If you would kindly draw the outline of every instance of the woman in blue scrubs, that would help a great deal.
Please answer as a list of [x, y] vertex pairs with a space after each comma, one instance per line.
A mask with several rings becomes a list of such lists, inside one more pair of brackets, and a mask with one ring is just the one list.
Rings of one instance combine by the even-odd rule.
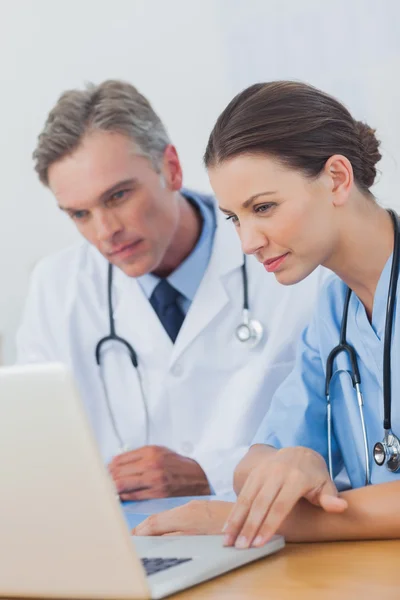
[[[283, 285], [296, 284], [321, 265], [334, 272], [322, 291], [314, 319], [302, 336], [294, 371], [276, 393], [254, 445], [235, 470], [236, 505], [223, 502], [198, 502], [160, 515], [135, 530], [135, 534], [186, 533], [217, 533], [225, 522], [225, 543], [242, 548], [263, 545], [276, 531], [284, 534], [289, 541], [315, 541], [344, 539], [400, 537], [400, 455], [397, 467], [396, 438], [389, 471], [386, 464], [379, 466], [374, 459], [374, 445], [384, 439], [384, 417], [391, 417], [391, 431], [400, 436], [400, 316], [396, 283], [392, 296], [394, 310], [392, 327], [387, 328], [386, 320], [389, 286], [392, 273], [395, 234], [398, 227], [397, 216], [378, 205], [370, 189], [376, 177], [376, 163], [380, 160], [379, 143], [372, 128], [354, 119], [339, 101], [308, 85], [292, 82], [276, 82], [254, 85], [236, 96], [221, 114], [211, 134], [205, 156], [211, 183], [221, 208], [236, 229], [245, 253], [254, 255]], [[362, 405], [351, 377], [354, 371], [348, 350], [331, 359], [332, 376], [326, 389], [327, 361], [332, 349], [339, 344], [348, 289], [350, 294], [344, 342], [354, 348], [361, 381]], [[384, 412], [384, 341], [392, 331], [385, 386], [391, 385], [391, 407]], [[331, 436], [328, 440], [326, 391], [331, 405]], [[337, 477], [347, 482], [348, 491], [338, 492]]]

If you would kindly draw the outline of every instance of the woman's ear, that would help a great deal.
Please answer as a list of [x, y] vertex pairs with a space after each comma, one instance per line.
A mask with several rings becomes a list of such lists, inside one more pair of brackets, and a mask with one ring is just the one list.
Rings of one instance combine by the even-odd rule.
[[352, 166], [349, 160], [345, 157], [341, 155], [333, 155], [326, 161], [324, 169], [325, 174], [331, 183], [331, 191], [333, 198], [333, 202], [335, 206], [339, 206], [345, 204], [347, 201], [354, 183], [354, 178]]

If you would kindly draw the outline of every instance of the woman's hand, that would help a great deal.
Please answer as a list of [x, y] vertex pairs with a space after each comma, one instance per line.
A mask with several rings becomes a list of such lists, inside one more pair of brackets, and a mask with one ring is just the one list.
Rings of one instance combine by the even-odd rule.
[[170, 535], [202, 535], [221, 534], [223, 526], [233, 506], [231, 502], [200, 500], [194, 500], [182, 506], [160, 513], [152, 515], [132, 530], [132, 535], [145, 536]]
[[304, 498], [327, 512], [338, 513], [347, 509], [347, 501], [338, 497], [338, 492], [330, 477], [323, 457], [313, 450], [301, 447], [295, 447], [274, 451], [270, 447], [262, 457], [260, 453], [262, 448], [258, 449], [257, 461], [250, 471], [224, 528], [225, 538], [224, 543], [228, 546], [234, 545], [238, 548], [257, 547], [262, 546], [275, 534], [300, 499]]

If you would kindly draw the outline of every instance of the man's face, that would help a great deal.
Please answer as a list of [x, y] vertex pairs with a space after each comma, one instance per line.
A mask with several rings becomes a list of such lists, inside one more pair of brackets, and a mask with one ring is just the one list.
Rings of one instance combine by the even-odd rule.
[[128, 276], [137, 277], [146, 273], [155, 271], [162, 261], [172, 241], [178, 226], [179, 214], [177, 195], [182, 183], [182, 172], [175, 148], [167, 146], [159, 174], [148, 159], [137, 154], [134, 142], [124, 134], [101, 131], [94, 131], [86, 135], [76, 150], [51, 165], [48, 171], [49, 186], [56, 198], [59, 205], [75, 222], [80, 233], [104, 255], [107, 260], [122, 269]]

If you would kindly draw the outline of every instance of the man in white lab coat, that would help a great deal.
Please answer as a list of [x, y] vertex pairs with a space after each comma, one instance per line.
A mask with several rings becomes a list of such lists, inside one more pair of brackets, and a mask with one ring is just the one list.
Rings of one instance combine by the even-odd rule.
[[[34, 271], [22, 323], [17, 337], [18, 363], [61, 361], [71, 366], [95, 437], [123, 501], [166, 496], [222, 493], [231, 490], [233, 470], [246, 451], [276, 389], [293, 366], [295, 344], [310, 315], [319, 286], [320, 273], [316, 272], [300, 285], [284, 288], [251, 257], [247, 258], [244, 278], [244, 258], [234, 228], [217, 212], [213, 199], [182, 188], [182, 171], [177, 152], [171, 144], [164, 127], [146, 99], [132, 86], [122, 82], [108, 81], [100, 85], [64, 93], [50, 113], [34, 154], [36, 169], [42, 182], [51, 189], [60, 208], [73, 219], [84, 240], [80, 243], [40, 262]], [[247, 279], [249, 315], [261, 323], [264, 331], [260, 341], [255, 330], [248, 341], [239, 338], [237, 328], [247, 317], [244, 295]], [[123, 341], [109, 340], [101, 345], [96, 362], [95, 349], [100, 339], [110, 334], [110, 326]]]

